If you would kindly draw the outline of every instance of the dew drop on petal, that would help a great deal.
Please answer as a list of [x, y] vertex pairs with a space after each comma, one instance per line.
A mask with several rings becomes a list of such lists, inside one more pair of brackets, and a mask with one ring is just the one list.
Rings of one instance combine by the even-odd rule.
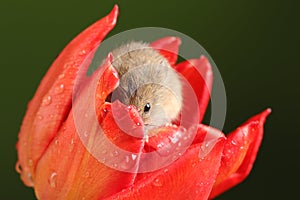
[[153, 181], [153, 185], [157, 187], [161, 187], [163, 184], [160, 178], [159, 177], [155, 178], [155, 180]]
[[28, 160], [28, 164], [31, 168], [33, 165], [33, 160], [31, 159]]
[[69, 152], [72, 152], [73, 151], [75, 142], [73, 138], [72, 138], [70, 142], [70, 144], [71, 144], [69, 148]]
[[56, 94], [60, 94], [63, 93], [64, 89], [64, 84], [61, 84], [55, 88], [55, 92]]
[[232, 140], [231, 142], [235, 147], [237, 144], [238, 143], [234, 140]]
[[29, 171], [26, 176], [27, 180], [28, 186], [33, 187], [34, 186], [33, 177], [32, 179], [32, 175]]
[[90, 174], [89, 172], [85, 172], [83, 176], [83, 177], [87, 178], [91, 175]]
[[58, 77], [58, 79], [63, 79], [65, 76], [65, 74], [60, 74]]
[[52, 188], [55, 188], [56, 187], [56, 183], [57, 173], [56, 172], [52, 172], [49, 178], [49, 183]]
[[194, 162], [190, 165], [194, 168], [197, 164], [197, 162]]
[[127, 154], [122, 162], [121, 160], [120, 167], [120, 169], [123, 170], [127, 170], [132, 168], [136, 165], [133, 164], [135, 164], [130, 158]]
[[130, 155], [132, 156], [132, 160], [135, 160], [137, 157], [138, 156], [134, 154]]
[[87, 137], [88, 137], [89, 133], [86, 131], [84, 131], [84, 136]]
[[86, 53], [86, 51], [85, 50], [81, 50], [79, 53], [79, 55], [85, 55]]
[[107, 150], [105, 148], [102, 152], [102, 154], [106, 154], [107, 152]]
[[66, 69], [71, 68], [75, 66], [75, 63], [73, 62], [69, 62], [65, 64], [64, 67]]
[[105, 163], [106, 162], [106, 158], [104, 157], [102, 158], [100, 158], [100, 162]]
[[51, 104], [52, 100], [52, 97], [50, 95], [46, 95], [43, 99], [42, 102], [42, 106], [46, 106]]
[[115, 150], [114, 152], [113, 150], [112, 156], [115, 157], [119, 156], [119, 152]]

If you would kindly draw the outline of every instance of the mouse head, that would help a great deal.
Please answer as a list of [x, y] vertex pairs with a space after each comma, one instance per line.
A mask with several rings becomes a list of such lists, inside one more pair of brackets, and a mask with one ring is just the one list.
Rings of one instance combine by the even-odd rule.
[[141, 86], [135, 90], [135, 92], [130, 96], [129, 100], [129, 104], [135, 106], [140, 114], [144, 122], [144, 125], [148, 128], [160, 126], [170, 122], [177, 117], [180, 110], [181, 104], [180, 106], [180, 101], [174, 92], [173, 92], [166, 86], [158, 84], [153, 83], [149, 83]]

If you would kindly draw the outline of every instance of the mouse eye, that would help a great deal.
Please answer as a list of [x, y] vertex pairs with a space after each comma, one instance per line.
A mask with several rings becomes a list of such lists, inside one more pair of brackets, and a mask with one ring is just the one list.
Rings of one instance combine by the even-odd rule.
[[145, 113], [150, 112], [148, 111], [152, 108], [151, 107], [150, 103], [147, 103], [144, 107], [144, 111]]

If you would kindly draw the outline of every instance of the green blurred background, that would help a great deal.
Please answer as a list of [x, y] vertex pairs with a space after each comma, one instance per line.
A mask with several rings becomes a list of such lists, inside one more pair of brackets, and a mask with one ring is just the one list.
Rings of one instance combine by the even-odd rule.
[[163, 27], [176, 30], [190, 36], [200, 43], [210, 54], [220, 70], [226, 87], [228, 106], [224, 132], [228, 133], [250, 117], [268, 107], [272, 108], [273, 112], [267, 121], [265, 128], [265, 136], [256, 162], [252, 172], [246, 181], [222, 195], [217, 199], [293, 199], [298, 196], [297, 191], [299, 187], [299, 143], [300, 136], [298, 128], [299, 110], [299, 21], [300, 17], [298, 1], [256, 0], [235, 0], [219, 1], [215, 0], [155, 1], [122, 0], [118, 1], [110, 1], [92, 0], [88, 1], [70, 0], [63, 1], [59, 0], [45, 1], [29, 0], [25, 1], [16, 0], [14, 1], [1, 1], [0, 5], [1, 85], [1, 130], [1, 177], [1, 193], [0, 199], [35, 199], [32, 189], [24, 186], [14, 168], [17, 159], [15, 148], [18, 133], [27, 103], [32, 97], [41, 79], [57, 55], [70, 40], [89, 25], [108, 13], [116, 2], [120, 8], [120, 14], [117, 27], [112, 31], [112, 35], [128, 29], [147, 26]]

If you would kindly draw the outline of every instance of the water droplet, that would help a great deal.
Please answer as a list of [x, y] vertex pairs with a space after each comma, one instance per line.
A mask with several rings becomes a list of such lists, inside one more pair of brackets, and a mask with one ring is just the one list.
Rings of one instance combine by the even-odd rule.
[[115, 157], [119, 156], [119, 152], [115, 150], [114, 152], [113, 150], [112, 156]]
[[176, 143], [179, 141], [179, 138], [175, 136], [175, 137], [168, 136], [168, 137], [174, 145]]
[[108, 151], [104, 149], [102, 152], [102, 154], [106, 154], [107, 152]]
[[88, 137], [89, 133], [86, 131], [84, 131], [84, 136], [87, 137]]
[[69, 148], [69, 152], [72, 152], [74, 148], [74, 144], [75, 142], [73, 138], [72, 137], [70, 144], [71, 144]]
[[247, 137], [248, 133], [248, 131], [244, 129], [242, 129], [242, 133], [244, 137]]
[[163, 185], [163, 184], [160, 178], [156, 178], [153, 182], [153, 185], [157, 187], [159, 187]]
[[106, 162], [106, 158], [104, 157], [102, 158], [100, 158], [100, 162], [105, 163]]
[[44, 97], [42, 101], [42, 106], [46, 106], [50, 104], [51, 104], [52, 100], [52, 97], [49, 95], [48, 95]]
[[31, 159], [29, 159], [28, 164], [31, 168], [33, 165], [33, 160]]
[[91, 175], [90, 174], [89, 172], [85, 172], [83, 176], [83, 177], [87, 178]]
[[36, 117], [40, 120], [44, 119], [43, 118], [43, 116], [39, 115]]
[[81, 50], [79, 53], [79, 55], [85, 55], [86, 53], [86, 51], [85, 50]]
[[65, 69], [73, 67], [75, 64], [74, 62], [68, 62], [70, 63], [66, 63], [64, 66]]
[[193, 162], [192, 165], [193, 169], [197, 164], [197, 162]]
[[232, 152], [231, 149], [227, 149], [227, 153], [229, 156]]
[[58, 79], [63, 79], [65, 76], [65, 74], [60, 74], [58, 77]]
[[121, 170], [125, 170], [127, 171], [129, 169], [133, 169], [131, 168], [135, 167], [135, 162], [130, 159], [130, 156], [126, 155], [123, 161], [120, 162], [120, 168]]
[[55, 144], [58, 145], [59, 143], [59, 141], [57, 140], [55, 140]]
[[61, 84], [55, 88], [55, 93], [57, 94], [61, 94], [64, 90], [64, 84]]
[[130, 155], [132, 156], [132, 160], [135, 160], [137, 157], [138, 156], [134, 154]]
[[203, 182], [198, 183], [200, 182], [196, 183], [196, 186], [199, 187], [203, 186], [204, 185]]
[[19, 161], [16, 163], [16, 164], [15, 168], [18, 173], [22, 173], [22, 168]]
[[56, 186], [56, 182], [57, 174], [58, 173], [54, 172], [50, 175], [49, 179], [49, 183], [52, 188], [55, 188]]
[[31, 173], [27, 173], [27, 180], [29, 185], [27, 185], [33, 187], [34, 186], [33, 177], [32, 179], [32, 174]]
[[168, 169], [164, 169], [164, 173], [167, 173], [169, 170]]
[[234, 140], [232, 140], [231, 143], [236, 146], [237, 144], [238, 143]]

